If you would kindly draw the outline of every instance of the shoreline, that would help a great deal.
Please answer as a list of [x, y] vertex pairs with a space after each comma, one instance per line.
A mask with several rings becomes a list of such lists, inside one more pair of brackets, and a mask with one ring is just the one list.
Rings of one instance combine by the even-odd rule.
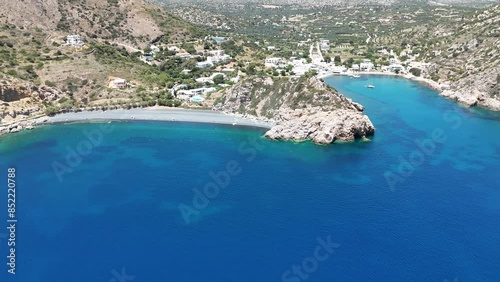
[[[449, 85], [441, 84], [432, 80], [420, 77], [415, 76], [410, 74], [406, 74], [406, 75], [387, 72], [384, 72], [373, 71], [369, 72], [358, 72], [354, 73], [354, 74], [362, 76], [363, 75], [377, 75], [388, 76], [399, 77], [418, 82], [425, 84], [429, 87], [439, 92], [440, 96], [445, 89], [449, 88]], [[349, 74], [347, 73], [335, 73], [320, 78], [324, 80], [329, 77], [334, 76], [349, 76]]]
[[0, 125], [0, 137], [5, 134], [19, 132], [28, 129], [28, 130], [38, 126], [50, 124], [59, 124], [79, 122], [82, 123], [88, 122], [127, 121], [149, 121], [172, 122], [181, 122], [225, 125], [249, 127], [265, 129], [269, 129], [273, 127], [273, 123], [256, 119], [239, 116], [216, 111], [206, 110], [183, 109], [160, 107], [148, 107], [150, 108], [117, 109], [102, 111], [85, 111], [64, 113], [49, 117], [45, 116], [28, 119], [3, 125]]
[[48, 118], [44, 124], [51, 124], [77, 122], [98, 121], [154, 121], [177, 122], [185, 122], [228, 125], [253, 127], [270, 129], [274, 124], [256, 119], [252, 119], [210, 110], [181, 109], [175, 108], [166, 108], [148, 107], [150, 108], [123, 109], [119, 109], [103, 111], [85, 111], [59, 114]]

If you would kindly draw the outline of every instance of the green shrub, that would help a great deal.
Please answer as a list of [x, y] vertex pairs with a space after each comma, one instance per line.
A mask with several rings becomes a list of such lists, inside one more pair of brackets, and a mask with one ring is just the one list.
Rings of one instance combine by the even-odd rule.
[[415, 76], [419, 77], [421, 74], [421, 69], [417, 68], [411, 68], [409, 72]]
[[56, 84], [54, 82], [47, 80], [46, 79], [45, 84], [46, 86], [51, 87], [56, 87]]

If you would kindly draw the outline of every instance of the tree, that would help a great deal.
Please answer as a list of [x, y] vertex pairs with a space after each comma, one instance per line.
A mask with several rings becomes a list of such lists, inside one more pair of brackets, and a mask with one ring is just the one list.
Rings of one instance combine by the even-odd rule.
[[421, 74], [421, 69], [417, 68], [411, 68], [409, 72], [415, 76], [419, 77]]
[[325, 54], [324, 59], [326, 63], [330, 63], [331, 62], [331, 58], [330, 55], [326, 55]]
[[307, 63], [311, 63], [312, 61], [313, 60], [309, 57], [306, 59]]
[[315, 70], [311, 70], [307, 72], [306, 71], [305, 76], [306, 78], [310, 78], [316, 75], [317, 75], [317, 71]]
[[252, 75], [256, 73], [256, 67], [254, 63], [252, 63], [247, 67], [246, 72], [248, 75]]
[[334, 58], [335, 65], [336, 63], [341, 64], [341, 59], [340, 55], [336, 55]]
[[216, 75], [213, 79], [213, 82], [216, 84], [223, 84], [225, 81], [224, 76], [222, 74], [218, 74], [220, 75]]

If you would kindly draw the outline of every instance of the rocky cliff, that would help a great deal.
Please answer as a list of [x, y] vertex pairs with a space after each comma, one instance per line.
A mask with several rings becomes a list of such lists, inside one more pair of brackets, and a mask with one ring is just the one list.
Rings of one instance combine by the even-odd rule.
[[442, 92], [441, 95], [457, 101], [468, 106], [483, 106], [496, 111], [500, 111], [500, 66], [492, 68], [487, 71], [482, 72], [470, 75], [451, 84], [451, 88]]
[[60, 99], [67, 96], [67, 93], [64, 93], [54, 88], [42, 85], [43, 86], [38, 86], [32, 83], [23, 81], [16, 79], [4, 79], [0, 81], [0, 120], [2, 124], [24, 119], [36, 114], [43, 114], [47, 104], [58, 101]]
[[223, 92], [221, 98], [214, 104], [214, 109], [228, 113], [233, 113], [255, 117], [273, 122], [275, 126], [264, 135], [271, 139], [301, 141], [310, 140], [318, 144], [329, 144], [338, 141], [351, 141], [374, 134], [375, 129], [369, 118], [363, 114], [364, 107], [340, 94], [334, 89], [327, 86], [317, 78], [273, 78], [251, 77], [240, 82]]
[[500, 4], [482, 10], [478, 10], [464, 17], [454, 26], [437, 25], [431, 29], [432, 35], [436, 42], [425, 56], [427, 60], [433, 64], [434, 71], [430, 75], [451, 87], [444, 91], [440, 94], [469, 106], [483, 106], [500, 112], [500, 93], [499, 89], [500, 73]]

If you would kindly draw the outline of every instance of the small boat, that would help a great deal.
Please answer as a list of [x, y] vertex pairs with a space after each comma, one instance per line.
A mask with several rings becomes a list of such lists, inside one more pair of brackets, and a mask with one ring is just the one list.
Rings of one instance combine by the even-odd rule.
[[347, 75], [350, 77], [353, 78], [360, 78], [360, 75], [352, 74], [353, 73]]
[[367, 88], [375, 88], [375, 86], [371, 84], [366, 85]]

